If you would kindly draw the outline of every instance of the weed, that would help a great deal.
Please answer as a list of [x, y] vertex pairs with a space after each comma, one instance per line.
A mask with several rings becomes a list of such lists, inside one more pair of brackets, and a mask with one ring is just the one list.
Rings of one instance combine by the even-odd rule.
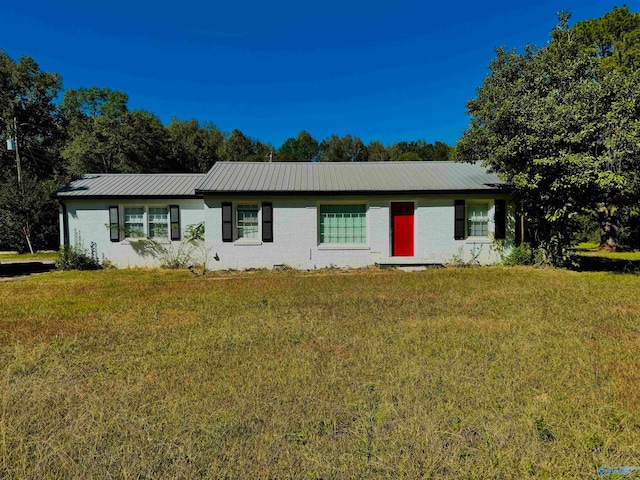
[[544, 442], [549, 442], [555, 440], [555, 437], [543, 417], [536, 419], [535, 428], [539, 438]]
[[591, 434], [586, 438], [585, 443], [587, 449], [593, 452], [601, 452], [604, 445], [604, 441], [596, 434]]

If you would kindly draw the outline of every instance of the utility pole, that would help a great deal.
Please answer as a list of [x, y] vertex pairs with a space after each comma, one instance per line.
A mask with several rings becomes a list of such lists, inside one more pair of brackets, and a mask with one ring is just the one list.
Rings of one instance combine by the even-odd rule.
[[17, 177], [18, 183], [21, 195], [24, 196], [24, 192], [22, 183], [21, 168], [21, 162], [19, 152], [18, 139], [17, 120], [14, 116], [14, 128], [15, 150], [16, 159]]
[[[16, 161], [17, 177], [20, 195], [22, 200], [24, 200], [24, 189], [22, 181], [21, 166], [21, 161], [19, 152], [18, 139], [18, 126], [16, 117], [14, 117], [13, 134], [13, 142], [7, 142], [8, 150], [15, 150]], [[31, 245], [28, 222], [26, 222], [26, 226], [23, 226], [23, 232], [24, 234], [31, 253], [32, 255], [34, 253], [32, 245]]]

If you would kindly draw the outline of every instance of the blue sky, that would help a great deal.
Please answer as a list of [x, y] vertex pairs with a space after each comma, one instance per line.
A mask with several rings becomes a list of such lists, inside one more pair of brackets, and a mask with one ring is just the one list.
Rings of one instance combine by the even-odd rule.
[[[521, 2], [505, 1], [452, 1], [448, 2], [327, 0], [320, 2], [261, 1], [229, 2], [183, 0], [179, 2], [146, 2], [114, 0], [106, 2], [39, 0], [28, 2], [4, 2], [0, 9], [0, 47], [15, 60], [21, 55], [29, 55], [39, 63], [42, 70], [56, 72], [63, 76], [64, 88], [97, 86], [127, 92], [130, 108], [154, 112], [166, 125], [173, 117], [212, 122], [225, 133], [238, 128], [251, 137], [280, 146], [283, 141], [304, 129], [320, 140], [333, 133], [358, 135], [365, 143], [377, 139], [386, 144], [419, 139], [455, 143], [468, 123], [465, 105], [482, 82], [497, 45], [521, 50], [528, 43], [544, 46], [561, 10], [572, 12], [572, 22], [602, 16], [620, 2], [587, 0]], [[640, 11], [640, 2], [626, 2], [631, 11]]]

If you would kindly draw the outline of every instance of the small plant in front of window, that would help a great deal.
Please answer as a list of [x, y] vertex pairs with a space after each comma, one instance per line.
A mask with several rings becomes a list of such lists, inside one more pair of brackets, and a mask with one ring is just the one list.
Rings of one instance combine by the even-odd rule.
[[463, 246], [458, 249], [458, 253], [453, 255], [452, 259], [449, 263], [450, 266], [459, 267], [468, 267], [473, 266], [480, 265], [479, 257], [482, 252], [482, 245], [474, 245], [469, 252], [470, 256], [469, 260], [465, 259], [465, 250]]
[[[150, 256], [158, 260], [161, 268], [167, 268], [171, 269], [186, 268], [192, 265], [193, 261], [194, 253], [198, 248], [204, 245], [204, 223], [190, 225], [187, 228], [183, 240], [179, 242], [170, 242], [165, 238], [141, 238], [131, 243], [132, 247], [142, 256]], [[203, 264], [207, 261], [205, 257]]]

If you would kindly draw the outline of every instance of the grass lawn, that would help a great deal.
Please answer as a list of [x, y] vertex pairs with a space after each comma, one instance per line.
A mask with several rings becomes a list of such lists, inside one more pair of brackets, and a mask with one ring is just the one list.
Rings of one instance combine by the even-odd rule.
[[55, 261], [57, 257], [57, 252], [37, 252], [33, 254], [27, 253], [23, 254], [13, 253], [0, 253], [0, 262], [8, 262], [23, 261], [27, 262], [36, 261]]
[[640, 275], [524, 268], [438, 269], [415, 273], [369, 270], [353, 273], [256, 272], [195, 277], [184, 271], [120, 270], [55, 273], [0, 283], [0, 477], [13, 478], [495, 478], [600, 478], [598, 466], [640, 466]]
[[586, 242], [580, 244], [576, 247], [577, 253], [582, 256], [594, 257], [598, 257], [617, 260], [640, 261], [640, 251], [616, 252], [599, 251], [599, 244]]
[[640, 251], [616, 252], [611, 252], [599, 249], [599, 244], [595, 243], [586, 242], [579, 244], [576, 248], [576, 252], [578, 256], [578, 268], [583, 270], [592, 271], [604, 271], [628, 273], [636, 273], [640, 271]]

